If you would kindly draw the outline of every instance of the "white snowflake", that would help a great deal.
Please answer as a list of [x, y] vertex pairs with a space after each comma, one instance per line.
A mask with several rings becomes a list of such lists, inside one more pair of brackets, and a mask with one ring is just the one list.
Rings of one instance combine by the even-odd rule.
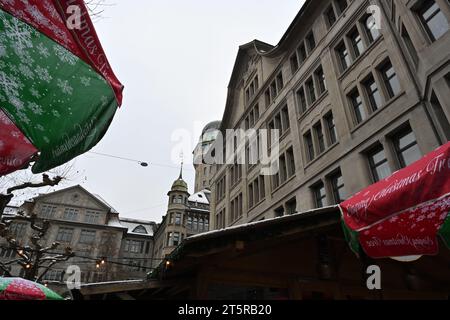
[[23, 84], [15, 77], [11, 75], [9, 75], [2, 71], [0, 71], [0, 90], [4, 90], [2, 91], [9, 97], [16, 96], [20, 95], [18, 90], [22, 88]]
[[43, 132], [45, 131], [45, 128], [40, 124], [39, 124], [35, 126], [36, 129]]
[[57, 79], [57, 86], [61, 89], [63, 93], [70, 95], [72, 95], [73, 91], [73, 88], [72, 88], [67, 80]]
[[397, 222], [399, 218], [396, 216], [394, 217], [393, 217], [388, 221], [392, 223], [393, 223]]
[[27, 108], [31, 110], [34, 114], [38, 115], [42, 115], [43, 114], [43, 110], [41, 106], [33, 102], [29, 102], [27, 106]]
[[12, 20], [3, 20], [5, 28], [4, 32], [7, 38], [11, 41], [16, 52], [20, 55], [22, 55], [23, 51], [30, 48], [33, 48], [32, 37], [33, 29], [29, 26], [21, 22], [17, 18]]
[[37, 90], [33, 87], [32, 86], [29, 90], [31, 95], [36, 98], [38, 99], [42, 97], [41, 96], [38, 90]]
[[0, 58], [7, 56], [6, 46], [4, 46], [4, 45], [0, 43]]
[[57, 110], [52, 110], [52, 113], [55, 117], [60, 118], [61, 115], [60, 114]]
[[29, 125], [31, 121], [30, 120], [25, 113], [19, 111], [19, 112], [16, 113], [20, 120], [28, 125]]
[[20, 64], [18, 68], [19, 72], [26, 78], [32, 80], [34, 79], [34, 74], [33, 72], [28, 65], [22, 64]]
[[440, 220], [445, 220], [447, 218], [448, 214], [449, 213], [444, 213], [440, 216]]
[[60, 60], [61, 62], [70, 64], [71, 65], [75, 65], [77, 61], [77, 58], [70, 52], [60, 45], [54, 45], [53, 48], [54, 52]]
[[424, 215], [419, 216], [416, 220], [417, 222], [421, 222], [425, 220], [426, 218], [426, 216]]
[[53, 4], [47, 0], [44, 0], [45, 4], [44, 5], [45, 10], [49, 13], [52, 18], [57, 20], [61, 20], [61, 19]]
[[48, 137], [44, 136], [43, 139], [46, 143], [50, 143], [50, 139]]
[[24, 102], [22, 101], [17, 97], [11, 97], [9, 100], [9, 101], [16, 109], [16, 110], [20, 111], [24, 109]]
[[50, 27], [51, 25], [50, 21], [47, 19], [39, 9], [37, 6], [28, 4], [26, 7], [25, 11], [29, 14], [33, 21], [37, 23], [39, 25]]
[[83, 76], [79, 78], [81, 79], [80, 80], [83, 85], [87, 87], [91, 85], [90, 80], [91, 82], [91, 79], [87, 77]]
[[45, 47], [41, 42], [36, 48], [38, 52], [42, 57], [46, 58], [50, 57], [50, 53], [47, 47]]
[[40, 79], [48, 83], [50, 83], [50, 82], [53, 78], [50, 74], [48, 70], [48, 69], [45, 68], [40, 66], [37, 66], [36, 69], [36, 73], [39, 79]]

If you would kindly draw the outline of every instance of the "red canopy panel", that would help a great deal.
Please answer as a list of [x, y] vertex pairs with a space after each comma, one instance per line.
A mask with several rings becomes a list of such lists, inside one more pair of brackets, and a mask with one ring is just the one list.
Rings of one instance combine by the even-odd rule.
[[390, 177], [367, 188], [341, 204], [341, 208], [345, 224], [352, 230], [359, 233], [359, 241], [367, 254], [373, 258], [388, 257], [397, 257], [411, 255], [432, 255], [438, 253], [438, 245], [437, 234], [447, 218], [450, 211], [450, 143], [447, 143], [415, 163], [395, 173]]
[[[0, 0], [0, 7], [14, 16], [29, 24], [70, 51], [88, 64], [104, 77], [114, 90], [119, 107], [122, 103], [122, 96], [123, 86], [116, 77], [107, 59], [90, 18], [86, 7], [83, 0], [22, 0], [18, 1], [6, 0]], [[73, 13], [67, 7], [76, 5], [80, 8], [81, 16], [81, 21], [80, 28], [69, 29], [66, 24]]]
[[11, 121], [4, 112], [0, 108], [0, 176], [13, 172], [24, 167], [37, 152], [37, 150], [21, 132]]

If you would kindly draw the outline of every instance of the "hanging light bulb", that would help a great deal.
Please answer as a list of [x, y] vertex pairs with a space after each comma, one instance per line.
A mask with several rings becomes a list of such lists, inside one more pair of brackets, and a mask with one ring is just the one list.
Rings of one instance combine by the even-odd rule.
[[26, 264], [25, 267], [26, 269], [30, 269], [31, 268], [31, 264]]
[[105, 265], [106, 263], [106, 258], [102, 258], [101, 263], [101, 265]]
[[100, 268], [100, 262], [98, 262], [97, 261], [96, 266], [97, 269]]
[[23, 250], [19, 250], [18, 253], [19, 255], [23, 255], [24, 251]]

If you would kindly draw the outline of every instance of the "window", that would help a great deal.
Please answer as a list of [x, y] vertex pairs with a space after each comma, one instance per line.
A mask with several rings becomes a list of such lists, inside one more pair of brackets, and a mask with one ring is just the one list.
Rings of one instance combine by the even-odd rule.
[[348, 68], [351, 64], [351, 60], [347, 49], [344, 42], [343, 42], [336, 48], [336, 52], [339, 59], [341, 70], [342, 72], [348, 69]]
[[432, 94], [431, 101], [430, 101], [434, 115], [441, 127], [447, 141], [449, 141], [450, 139], [450, 124], [448, 119], [439, 100], [436, 96], [434, 92]]
[[23, 237], [25, 235], [26, 227], [27, 229], [27, 224], [21, 223], [12, 223], [10, 226], [9, 230], [12, 235], [17, 238]]
[[249, 208], [252, 208], [254, 205], [254, 200], [253, 195], [254, 197], [253, 188], [253, 183], [249, 185], [248, 190], [248, 202]]
[[56, 237], [56, 242], [67, 243], [71, 243], [73, 236], [74, 229], [70, 228], [59, 228], [58, 233]]
[[168, 234], [168, 246], [171, 247], [178, 246], [180, 243], [180, 233], [178, 232], [172, 232]]
[[225, 228], [225, 208], [224, 208], [216, 214], [215, 229], [220, 229]]
[[341, 14], [345, 11], [348, 6], [347, 1], [345, 0], [337, 0], [336, 2], [338, 10], [339, 10], [339, 14]]
[[327, 23], [329, 28], [331, 28], [337, 20], [336, 15], [334, 11], [334, 9], [332, 5], [331, 4], [327, 10], [326, 9], [325, 15]]
[[313, 187], [313, 191], [315, 202], [316, 208], [321, 208], [326, 206], [327, 205], [326, 196], [326, 192], [324, 184], [321, 182], [319, 183]]
[[307, 56], [307, 54], [305, 46], [303, 42], [302, 43], [297, 50], [298, 58], [300, 66], [306, 60]]
[[187, 219], [187, 224], [186, 226], [188, 230], [192, 230], [193, 224], [192, 226], [193, 222], [192, 218], [190, 215]]
[[193, 226], [192, 230], [196, 232], [198, 231], [198, 219], [199, 218], [195, 217], [193, 219]]
[[138, 227], [134, 228], [132, 232], [135, 233], [144, 234], [148, 234], [146, 228], [144, 226], [140, 225], [141, 226], [136, 226]]
[[389, 61], [383, 65], [380, 70], [386, 89], [390, 98], [392, 98], [398, 94], [400, 93], [400, 86], [398, 78], [394, 69], [390, 61]]
[[295, 161], [293, 149], [291, 146], [286, 152], [287, 168], [287, 174], [289, 178], [293, 176], [294, 175], [296, 171], [295, 166]]
[[316, 69], [315, 75], [318, 86], [319, 91], [319, 95], [320, 95], [326, 91], [327, 89], [325, 76], [323, 70], [321, 66], [317, 71]]
[[41, 217], [45, 219], [50, 219], [54, 218], [54, 216], [56, 212], [57, 207], [56, 206], [48, 205], [43, 205], [41, 209]]
[[218, 180], [216, 187], [216, 197], [217, 201], [220, 201], [224, 199], [225, 198], [226, 188], [226, 176], [224, 176]]
[[388, 163], [383, 146], [379, 145], [368, 153], [369, 164], [374, 181], [377, 182], [391, 175], [391, 170]]
[[291, 215], [296, 213], [297, 211], [297, 203], [296, 198], [293, 198], [293, 199], [287, 202], [286, 205], [286, 211], [287, 215]]
[[332, 112], [331, 112], [327, 114], [324, 119], [327, 126], [328, 135], [330, 144], [331, 145], [335, 144], [337, 141], [337, 130], [335, 125], [334, 118]]
[[362, 54], [364, 50], [364, 46], [362, 40], [362, 39], [357, 29], [355, 28], [348, 36], [350, 41], [352, 45], [353, 51], [355, 58], [357, 58]]
[[286, 158], [284, 154], [281, 154], [279, 160], [279, 164], [280, 176], [281, 184], [285, 181], [287, 180], [287, 171], [286, 162]]
[[297, 92], [297, 100], [299, 108], [300, 113], [304, 113], [305, 112], [307, 108], [307, 104], [306, 99], [305, 92], [303, 87], [301, 87]]
[[78, 220], [78, 216], [79, 210], [77, 209], [70, 208], [66, 208], [64, 212], [64, 219], [72, 221], [76, 221]]
[[259, 88], [259, 85], [258, 76], [255, 76], [247, 88], [245, 92], [246, 103], [250, 103], [248, 102], [254, 97], [256, 93]]
[[313, 104], [316, 100], [315, 88], [314, 83], [312, 78], [306, 82], [306, 86], [308, 94], [310, 104]]
[[299, 63], [298, 58], [296, 53], [295, 53], [291, 56], [290, 61], [291, 69], [293, 75], [299, 68]]
[[371, 109], [374, 111], [378, 110], [382, 105], [382, 98], [377, 85], [372, 75], [365, 81], [364, 85], [368, 98]]
[[14, 258], [16, 255], [16, 251], [14, 249], [10, 248], [1, 248], [0, 254], [0, 258]]
[[144, 248], [144, 241], [133, 240], [129, 240], [129, 239], [125, 241], [125, 247], [124, 251], [127, 252], [131, 253], [135, 253], [139, 254], [143, 252]]
[[230, 204], [231, 213], [230, 216], [230, 223], [232, 223], [238, 219], [238, 218], [242, 217], [243, 213], [242, 200], [242, 193], [241, 193], [232, 200]]
[[309, 133], [305, 134], [304, 139], [306, 147], [307, 157], [308, 161], [312, 161], [315, 157], [314, 147], [313, 140], [311, 133], [312, 132], [307, 132]]
[[419, 59], [418, 56], [416, 49], [408, 32], [404, 25], [402, 25], [402, 27], [401, 36], [410, 55], [415, 65], [417, 65]]
[[412, 130], [408, 126], [408, 128], [398, 133], [393, 139], [396, 154], [402, 168], [408, 166], [421, 158], [422, 154], [417, 143], [415, 136]]
[[266, 101], [266, 106], [268, 106], [273, 102], [284, 86], [284, 82], [282, 74], [282, 72], [279, 72], [276, 77], [274, 81], [270, 84], [269, 88], [267, 89], [265, 93]]
[[274, 210], [275, 212], [275, 217], [283, 217], [284, 215], [284, 207], [282, 206]]
[[100, 214], [99, 212], [92, 211], [87, 209], [85, 217], [85, 222], [88, 223], [95, 224], [99, 222]]
[[287, 131], [290, 127], [290, 122], [288, 108], [286, 104], [282, 109], [281, 111], [282, 127], [282, 132], [283, 132]]
[[80, 236], [79, 244], [93, 244], [95, 241], [96, 235], [96, 231], [88, 230], [82, 230]]
[[326, 147], [325, 144], [325, 140], [323, 132], [321, 123], [320, 122], [314, 126], [314, 130], [318, 144], [318, 150], [319, 154], [325, 151]]
[[63, 280], [63, 274], [64, 274], [62, 270], [53, 270], [51, 269], [44, 275], [43, 280], [49, 281], [53, 281], [62, 282]]
[[363, 102], [357, 88], [354, 91], [349, 94], [349, 99], [354, 113], [356, 124], [360, 123], [366, 119], [366, 113], [364, 109]]
[[422, 5], [418, 12], [421, 21], [426, 31], [430, 37], [432, 41], [435, 41], [442, 37], [449, 29], [448, 21], [436, 2], [433, 0], [425, 0]]
[[336, 204], [338, 204], [342, 202], [347, 198], [347, 193], [346, 195], [344, 181], [342, 175], [340, 171], [336, 172], [338, 173], [333, 174], [330, 178], [331, 185], [332, 187], [334, 200]]
[[180, 213], [176, 213], [175, 216], [175, 225], [181, 225], [182, 219], [182, 214]]
[[313, 33], [312, 31], [307, 35], [306, 40], [306, 44], [307, 42], [309, 52], [313, 51], [316, 46], [315, 38]]
[[380, 35], [380, 33], [374, 16], [372, 15], [368, 15], [365, 19], [363, 23], [363, 25], [366, 31], [367, 37], [369, 41], [369, 43], [373, 43]]
[[[264, 176], [260, 175], [258, 179], [259, 179], [259, 188], [260, 194], [259, 196], [260, 200], [266, 199], [265, 198], [265, 180]], [[241, 197], [241, 201], [242, 203], [242, 199]], [[241, 205], [242, 207], [242, 204]]]

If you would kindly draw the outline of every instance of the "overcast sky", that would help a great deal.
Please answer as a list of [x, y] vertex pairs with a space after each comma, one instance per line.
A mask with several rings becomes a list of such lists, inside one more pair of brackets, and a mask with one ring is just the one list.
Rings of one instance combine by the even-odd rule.
[[[80, 172], [76, 179], [63, 187], [79, 183], [93, 193], [99, 194], [125, 217], [160, 221], [167, 208], [167, 193], [179, 173], [179, 164], [173, 163], [172, 150], [177, 143], [172, 141], [172, 134], [181, 128], [192, 133], [192, 149], [200, 133], [193, 131], [213, 120], [221, 120], [225, 105], [228, 84], [239, 46], [255, 39], [273, 44], [277, 43], [305, 1], [296, 0], [108, 0], [113, 6], [105, 8], [104, 18], [96, 23], [97, 32], [111, 64], [120, 81], [125, 85], [123, 105], [116, 115], [114, 122], [105, 137], [93, 151], [146, 161], [152, 164], [163, 164], [169, 167], [151, 165], [145, 169], [135, 163], [87, 154], [76, 159], [75, 166]], [[190, 154], [184, 154], [185, 162], [184, 177], [193, 193], [194, 173]]]

